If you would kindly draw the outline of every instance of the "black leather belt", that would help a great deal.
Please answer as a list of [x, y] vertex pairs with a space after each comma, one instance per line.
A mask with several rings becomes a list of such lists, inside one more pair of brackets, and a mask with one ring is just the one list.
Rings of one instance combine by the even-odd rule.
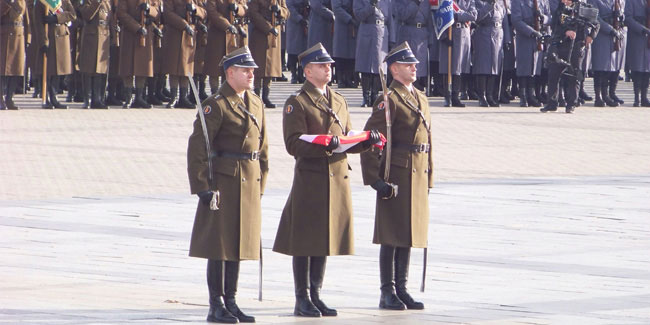
[[241, 160], [250, 160], [254, 161], [259, 160], [260, 156], [260, 155], [259, 151], [255, 151], [250, 153], [239, 153], [223, 151], [218, 151], [216, 156], [227, 158], [231, 158]]
[[459, 28], [465, 28], [467, 27], [465, 23], [461, 22], [457, 23], [456, 24], [455, 22], [454, 27]]
[[398, 143], [394, 143], [393, 142], [392, 147], [398, 149], [402, 149], [417, 153], [428, 153], [430, 150], [430, 145], [428, 144], [408, 144]]
[[414, 27], [419, 29], [424, 28], [426, 27], [426, 23], [413, 23], [403, 22], [402, 25]]

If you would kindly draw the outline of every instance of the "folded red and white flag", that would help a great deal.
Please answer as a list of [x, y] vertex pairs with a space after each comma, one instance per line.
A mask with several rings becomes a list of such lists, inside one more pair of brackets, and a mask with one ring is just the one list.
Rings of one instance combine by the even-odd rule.
[[[359, 131], [351, 130], [347, 135], [343, 136], [338, 136], [340, 144], [333, 152], [337, 153], [341, 153], [346, 151], [353, 146], [370, 138], [370, 131]], [[304, 141], [325, 146], [329, 145], [333, 135], [325, 134], [319, 135], [321, 134], [311, 135], [307, 134], [303, 134], [298, 138]], [[382, 149], [386, 143], [386, 139], [384, 135], [380, 133], [380, 140], [376, 143], [372, 145], [381, 149]]]

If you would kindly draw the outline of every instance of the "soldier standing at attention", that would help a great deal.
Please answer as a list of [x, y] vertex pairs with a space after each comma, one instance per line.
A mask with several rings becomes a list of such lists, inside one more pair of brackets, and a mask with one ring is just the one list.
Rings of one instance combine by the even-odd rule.
[[110, 48], [110, 33], [111, 5], [109, 0], [85, 0], [79, 7], [79, 11], [83, 20], [83, 26], [81, 32], [79, 52], [79, 56], [77, 61], [83, 80], [84, 108], [108, 108], [103, 99], [105, 89], [104, 80], [108, 71]]
[[[188, 174], [192, 193], [197, 194], [199, 198], [190, 245], [190, 256], [208, 259], [207, 266], [207, 278], [210, 306], [207, 321], [224, 323], [255, 322], [255, 318], [245, 314], [239, 309], [235, 299], [241, 260], [258, 260], [260, 256], [261, 224], [261, 200], [268, 171], [268, 146], [263, 106], [259, 98], [250, 91], [254, 78], [253, 70], [257, 67], [246, 46], [228, 54], [221, 60], [226, 80], [218, 91], [203, 102], [206, 130], [202, 129], [201, 121], [198, 117], [194, 123], [194, 129], [188, 143]], [[214, 155], [206, 153], [206, 132], [211, 150]], [[213, 198], [218, 209], [211, 208]], [[212, 171], [207, 160], [212, 159]], [[220, 199], [215, 195], [220, 192]]]
[[641, 106], [646, 107], [650, 107], [650, 101], [648, 98], [648, 90], [650, 82], [650, 47], [649, 45], [650, 29], [647, 23], [647, 16], [650, 15], [650, 9], [646, 1], [640, 0], [627, 0], [625, 4], [625, 14], [627, 18], [626, 22], [628, 29], [627, 56], [626, 61], [630, 68], [634, 87], [634, 94], [635, 98], [633, 106], [636, 107]]
[[237, 49], [248, 45], [248, 33], [247, 14], [248, 8], [246, 0], [227, 1], [221, 0], [208, 0], [206, 4], [206, 9], [209, 23], [208, 42], [205, 55], [205, 61], [204, 73], [210, 77], [209, 80], [212, 94], [216, 93], [219, 86], [219, 79], [224, 76], [223, 68], [219, 64], [225, 55]]
[[445, 81], [444, 85], [447, 85], [446, 77], [448, 74], [448, 47], [452, 47], [451, 56], [451, 62], [452, 90], [450, 95], [445, 89], [445, 107], [465, 107], [465, 104], [461, 102], [459, 96], [461, 84], [461, 74], [470, 74], [471, 35], [470, 28], [471, 22], [475, 21], [477, 17], [477, 11], [475, 5], [475, 0], [460, 0], [456, 2], [461, 11], [454, 13], [454, 19], [455, 23], [451, 26], [452, 30], [452, 41], [449, 40], [447, 31], [443, 33], [439, 45], [439, 72], [445, 76]]
[[[26, 0], [14, 0], [12, 1], [0, 1], [0, 110], [15, 110], [19, 109], [13, 101], [13, 95], [25, 71], [25, 45], [31, 43], [31, 36], [29, 15], [27, 11], [27, 7]], [[6, 85], [7, 89], [3, 99], [3, 92]]]
[[[76, 14], [74, 8], [69, 0], [62, 0], [62, 6], [55, 12], [51, 12], [38, 0], [34, 7], [33, 20], [33, 39], [32, 46], [37, 46], [40, 50], [36, 58], [35, 73], [42, 77], [43, 73], [43, 53], [46, 53], [47, 57], [46, 75], [48, 79], [47, 86], [47, 92], [49, 96], [49, 100], [42, 107], [46, 109], [58, 108], [67, 110], [67, 106], [60, 103], [56, 97], [59, 85], [59, 77], [73, 73], [70, 47], [69, 32], [67, 23], [76, 19]], [[45, 36], [45, 25], [48, 24], [48, 34]]]
[[338, 88], [356, 88], [358, 85], [358, 74], [355, 74], [354, 70], [357, 35], [357, 30], [359, 26], [359, 21], [354, 17], [353, 10], [353, 0], [332, 0], [332, 7], [335, 17], [333, 43], [333, 57], [336, 62], [336, 66], [337, 84]]
[[304, 81], [302, 68], [298, 62], [297, 56], [307, 49], [307, 40], [309, 28], [309, 17], [310, 7], [309, 0], [287, 0], [287, 6], [290, 14], [286, 24], [286, 28], [287, 46], [286, 50], [287, 54], [287, 66], [292, 75], [291, 80], [291, 84], [303, 83]]
[[187, 99], [189, 83], [188, 75], [193, 76], [194, 68], [194, 58], [197, 40], [196, 35], [198, 26], [197, 21], [206, 18], [206, 12], [204, 8], [200, 7], [197, 0], [164, 0], [164, 20], [165, 24], [164, 35], [166, 50], [163, 59], [163, 74], [169, 74], [169, 78], [171, 90], [171, 99], [166, 108], [194, 108], [195, 106]]
[[[511, 19], [516, 31], [515, 37], [516, 47], [516, 73], [518, 78], [520, 103], [521, 108], [530, 106], [537, 107], [541, 106], [534, 93], [534, 76], [541, 75], [544, 54], [540, 45], [543, 36], [542, 32], [546, 26], [550, 24], [550, 6], [548, 0], [512, 0], [512, 8]], [[535, 1], [538, 6], [537, 11], [534, 5]], [[535, 26], [539, 26], [539, 30], [535, 30]]]
[[[121, 26], [122, 26], [120, 43], [119, 74], [123, 77], [124, 89], [126, 100], [122, 108], [151, 108], [151, 105], [144, 99], [144, 90], [146, 79], [153, 76], [153, 59], [154, 39], [153, 24], [147, 24], [147, 21], [158, 21], [160, 16], [158, 0], [120, 0], [118, 7], [118, 15]], [[135, 82], [135, 99], [133, 98], [134, 80]]]
[[260, 95], [260, 88], [263, 102], [267, 108], [273, 108], [277, 107], [269, 100], [271, 78], [276, 77], [282, 77], [281, 40], [281, 28], [283, 23], [289, 16], [289, 12], [285, 0], [252, 0], [249, 4], [249, 14], [254, 28], [251, 36], [250, 43], [252, 53], [255, 60], [261, 67], [256, 70], [255, 86], [254, 90], [256, 94]]
[[[427, 247], [429, 214], [428, 189], [433, 188], [433, 164], [431, 146], [430, 116], [427, 97], [413, 85], [416, 79], [416, 66], [418, 61], [405, 42], [393, 49], [385, 58], [393, 78], [388, 94], [388, 103], [384, 103], [382, 98], [375, 103], [372, 114], [366, 124], [365, 130], [376, 129], [383, 134], [387, 133], [385, 112], [386, 106], [390, 109], [392, 125], [392, 153], [389, 178], [384, 177], [386, 157], [374, 148], [361, 154], [361, 162], [364, 184], [369, 185], [377, 191], [374, 234], [373, 243], [381, 245], [379, 254], [381, 291], [379, 308], [396, 310], [413, 309], [423, 309], [425, 305], [414, 300], [407, 291], [407, 280], [411, 247]], [[390, 184], [398, 185], [396, 192]]]
[[592, 51], [592, 69], [594, 72], [594, 84], [595, 96], [594, 106], [599, 107], [609, 106], [614, 107], [624, 103], [621, 99], [616, 96], [616, 90], [620, 71], [623, 66], [625, 54], [625, 46], [626, 32], [624, 29], [625, 18], [624, 11], [626, 0], [588, 0], [587, 2], [597, 8], [598, 12], [600, 27], [600, 31], [594, 40], [591, 47]]
[[380, 87], [379, 69], [383, 62], [388, 51], [389, 41], [389, 32], [391, 29], [392, 21], [391, 4], [389, 0], [353, 0], [353, 7], [354, 16], [360, 21], [357, 38], [355, 61], [355, 71], [361, 73], [361, 80], [363, 99], [361, 107], [371, 107], [378, 93]]
[[396, 23], [399, 30], [397, 34], [397, 43], [407, 42], [418, 60], [417, 75], [418, 80], [414, 83], [415, 87], [422, 91], [427, 87], [428, 64], [429, 36], [435, 34], [432, 19], [431, 10], [428, 1], [418, 0], [394, 0], [392, 10], [395, 15]]
[[495, 89], [499, 87], [498, 82], [498, 76], [500, 73], [503, 62], [503, 32], [502, 23], [505, 17], [505, 9], [501, 1], [495, 0], [478, 0], [476, 4], [478, 14], [476, 22], [477, 26], [474, 32], [474, 45], [476, 52], [473, 58], [472, 74], [477, 76], [479, 106], [484, 107], [499, 107], [498, 96], [495, 99]]
[[310, 0], [310, 12], [308, 36], [308, 42], [307, 47], [311, 47], [317, 43], [321, 43], [328, 53], [332, 53], [332, 45], [335, 16], [332, 10], [331, 0]]
[[[320, 43], [300, 54], [299, 59], [305, 73], [307, 81], [298, 92], [287, 99], [283, 114], [283, 129], [285, 146], [289, 154], [296, 159], [292, 189], [283, 211], [272, 251], [293, 256], [293, 271], [296, 300], [294, 315], [307, 317], [336, 316], [338, 311], [327, 307], [320, 297], [320, 292], [323, 282], [327, 256], [353, 254], [353, 235], [352, 208], [347, 157], [346, 153], [333, 153], [339, 144], [338, 136], [345, 135], [351, 130], [351, 126], [347, 103], [342, 95], [335, 92], [327, 85], [331, 80], [331, 66], [334, 62]], [[318, 145], [304, 141], [298, 138], [304, 135], [322, 134], [334, 136], [328, 146]], [[356, 153], [367, 150], [370, 145], [379, 141], [379, 134], [375, 131], [371, 139], [350, 148], [347, 152]]]

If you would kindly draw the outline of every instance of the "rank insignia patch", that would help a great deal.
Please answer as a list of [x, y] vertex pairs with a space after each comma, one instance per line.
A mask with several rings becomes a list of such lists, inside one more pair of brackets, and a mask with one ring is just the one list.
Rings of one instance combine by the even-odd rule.
[[287, 105], [286, 110], [285, 109], [286, 114], [288, 114], [292, 113], [293, 110], [293, 106], [291, 105]]
[[378, 110], [383, 110], [385, 107], [383, 100], [382, 102], [378, 104]]
[[206, 115], [211, 113], [211, 106], [207, 105], [203, 108], [204, 115], [205, 113]]

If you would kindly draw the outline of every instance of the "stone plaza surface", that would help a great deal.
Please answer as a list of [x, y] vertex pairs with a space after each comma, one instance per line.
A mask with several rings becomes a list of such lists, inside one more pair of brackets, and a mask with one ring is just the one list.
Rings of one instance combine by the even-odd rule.
[[[293, 287], [291, 258], [271, 251], [279, 218], [290, 188], [294, 161], [286, 152], [281, 135], [282, 108], [266, 111], [271, 153], [271, 171], [263, 201], [264, 301], [258, 301], [258, 262], [242, 262], [238, 303], [257, 318], [258, 323], [329, 323], [352, 324], [375, 323], [432, 324], [650, 324], [650, 108], [578, 108], [575, 114], [539, 113], [537, 108], [521, 108], [514, 104], [496, 108], [478, 108], [473, 100], [467, 108], [440, 108], [441, 98], [432, 98], [432, 114], [436, 184], [429, 197], [431, 210], [426, 291], [421, 294], [422, 248], [412, 251], [409, 291], [427, 305], [424, 311], [379, 311], [378, 246], [372, 244], [375, 191], [362, 184], [358, 156], [350, 156], [356, 255], [329, 257], [323, 293], [324, 301], [340, 311], [337, 318], [306, 319], [293, 317]], [[36, 101], [21, 94], [18, 102], [29, 108], [0, 115], [0, 323], [95, 324], [204, 322], [208, 307], [204, 260], [186, 256], [197, 198], [190, 195], [186, 172], [186, 144], [196, 112], [189, 110], [82, 110], [77, 103], [68, 110], [40, 110]], [[353, 127], [362, 128], [370, 109], [361, 107], [359, 90], [342, 90], [350, 104]], [[279, 82], [273, 86], [272, 99], [280, 105], [298, 86]], [[630, 83], [621, 83], [622, 98], [631, 103]]]

